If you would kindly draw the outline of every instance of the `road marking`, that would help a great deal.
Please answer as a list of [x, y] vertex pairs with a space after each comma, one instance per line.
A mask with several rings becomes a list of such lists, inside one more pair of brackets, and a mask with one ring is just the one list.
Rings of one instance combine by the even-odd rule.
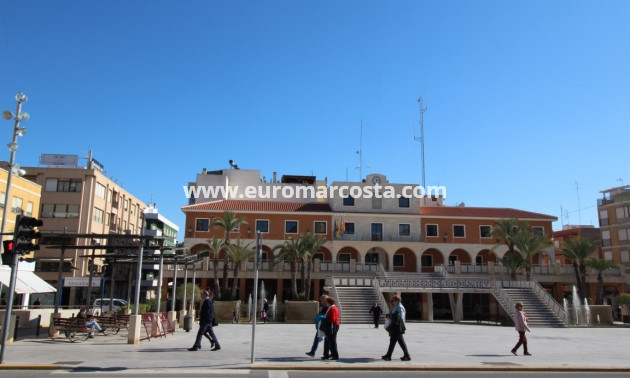
[[269, 378], [289, 378], [288, 371], [276, 370], [269, 370], [268, 374]]

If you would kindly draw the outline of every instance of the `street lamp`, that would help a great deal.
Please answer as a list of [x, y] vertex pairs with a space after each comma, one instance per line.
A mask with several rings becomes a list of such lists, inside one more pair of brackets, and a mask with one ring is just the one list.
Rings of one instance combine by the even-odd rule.
[[18, 148], [17, 137], [26, 134], [26, 128], [20, 127], [20, 122], [28, 120], [30, 116], [27, 112], [21, 112], [22, 104], [26, 102], [28, 99], [24, 93], [20, 92], [15, 97], [17, 104], [17, 108], [15, 114], [8, 110], [6, 110], [1, 114], [4, 119], [9, 121], [14, 120], [14, 125], [12, 141], [7, 144], [10, 154], [9, 167], [5, 195], [3, 215], [0, 230], [0, 240], [4, 238], [4, 234], [6, 226], [7, 214], [8, 216], [7, 210], [9, 206], [10, 191], [13, 173], [19, 175], [24, 174], [24, 172], [15, 162], [15, 153]]

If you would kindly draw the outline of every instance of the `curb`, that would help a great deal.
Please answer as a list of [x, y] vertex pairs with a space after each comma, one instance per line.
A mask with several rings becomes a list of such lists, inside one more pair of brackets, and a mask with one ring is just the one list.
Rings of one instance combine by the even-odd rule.
[[62, 368], [61, 366], [54, 364], [31, 365], [19, 364], [10, 365], [0, 364], [0, 371], [3, 370], [57, 370]]
[[308, 366], [300, 365], [261, 365], [257, 364], [250, 367], [251, 370], [298, 370], [327, 371], [331, 370], [352, 371], [462, 371], [481, 372], [485, 371], [528, 372], [546, 371], [557, 372], [630, 372], [630, 367], [586, 367], [588, 366], [576, 367], [540, 366], [526, 367], [528, 366], [429, 366], [425, 365], [391, 366], [385, 366], [381, 365], [375, 366], [347, 366], [325, 365], [312, 365]]

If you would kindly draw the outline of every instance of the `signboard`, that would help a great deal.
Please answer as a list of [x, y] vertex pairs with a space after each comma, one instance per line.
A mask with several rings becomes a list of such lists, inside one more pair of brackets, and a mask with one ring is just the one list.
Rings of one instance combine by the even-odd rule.
[[90, 277], [68, 277], [64, 278], [64, 282], [63, 286], [66, 287], [89, 287], [87, 286], [97, 287], [101, 285], [102, 277], [93, 277], [91, 285], [89, 285]]
[[40, 157], [40, 164], [49, 166], [70, 167], [78, 167], [78, 159], [79, 159], [78, 155], [51, 154], [41, 154]]

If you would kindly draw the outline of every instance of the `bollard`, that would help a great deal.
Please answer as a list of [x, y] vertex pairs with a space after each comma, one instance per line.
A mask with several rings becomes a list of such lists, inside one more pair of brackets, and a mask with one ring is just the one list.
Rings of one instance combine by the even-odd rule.
[[37, 324], [36, 332], [36, 336], [39, 337], [41, 322], [41, 315], [42, 314], [38, 315]]
[[18, 338], [18, 334], [19, 320], [19, 316], [16, 317], [13, 339], [15, 342]]

